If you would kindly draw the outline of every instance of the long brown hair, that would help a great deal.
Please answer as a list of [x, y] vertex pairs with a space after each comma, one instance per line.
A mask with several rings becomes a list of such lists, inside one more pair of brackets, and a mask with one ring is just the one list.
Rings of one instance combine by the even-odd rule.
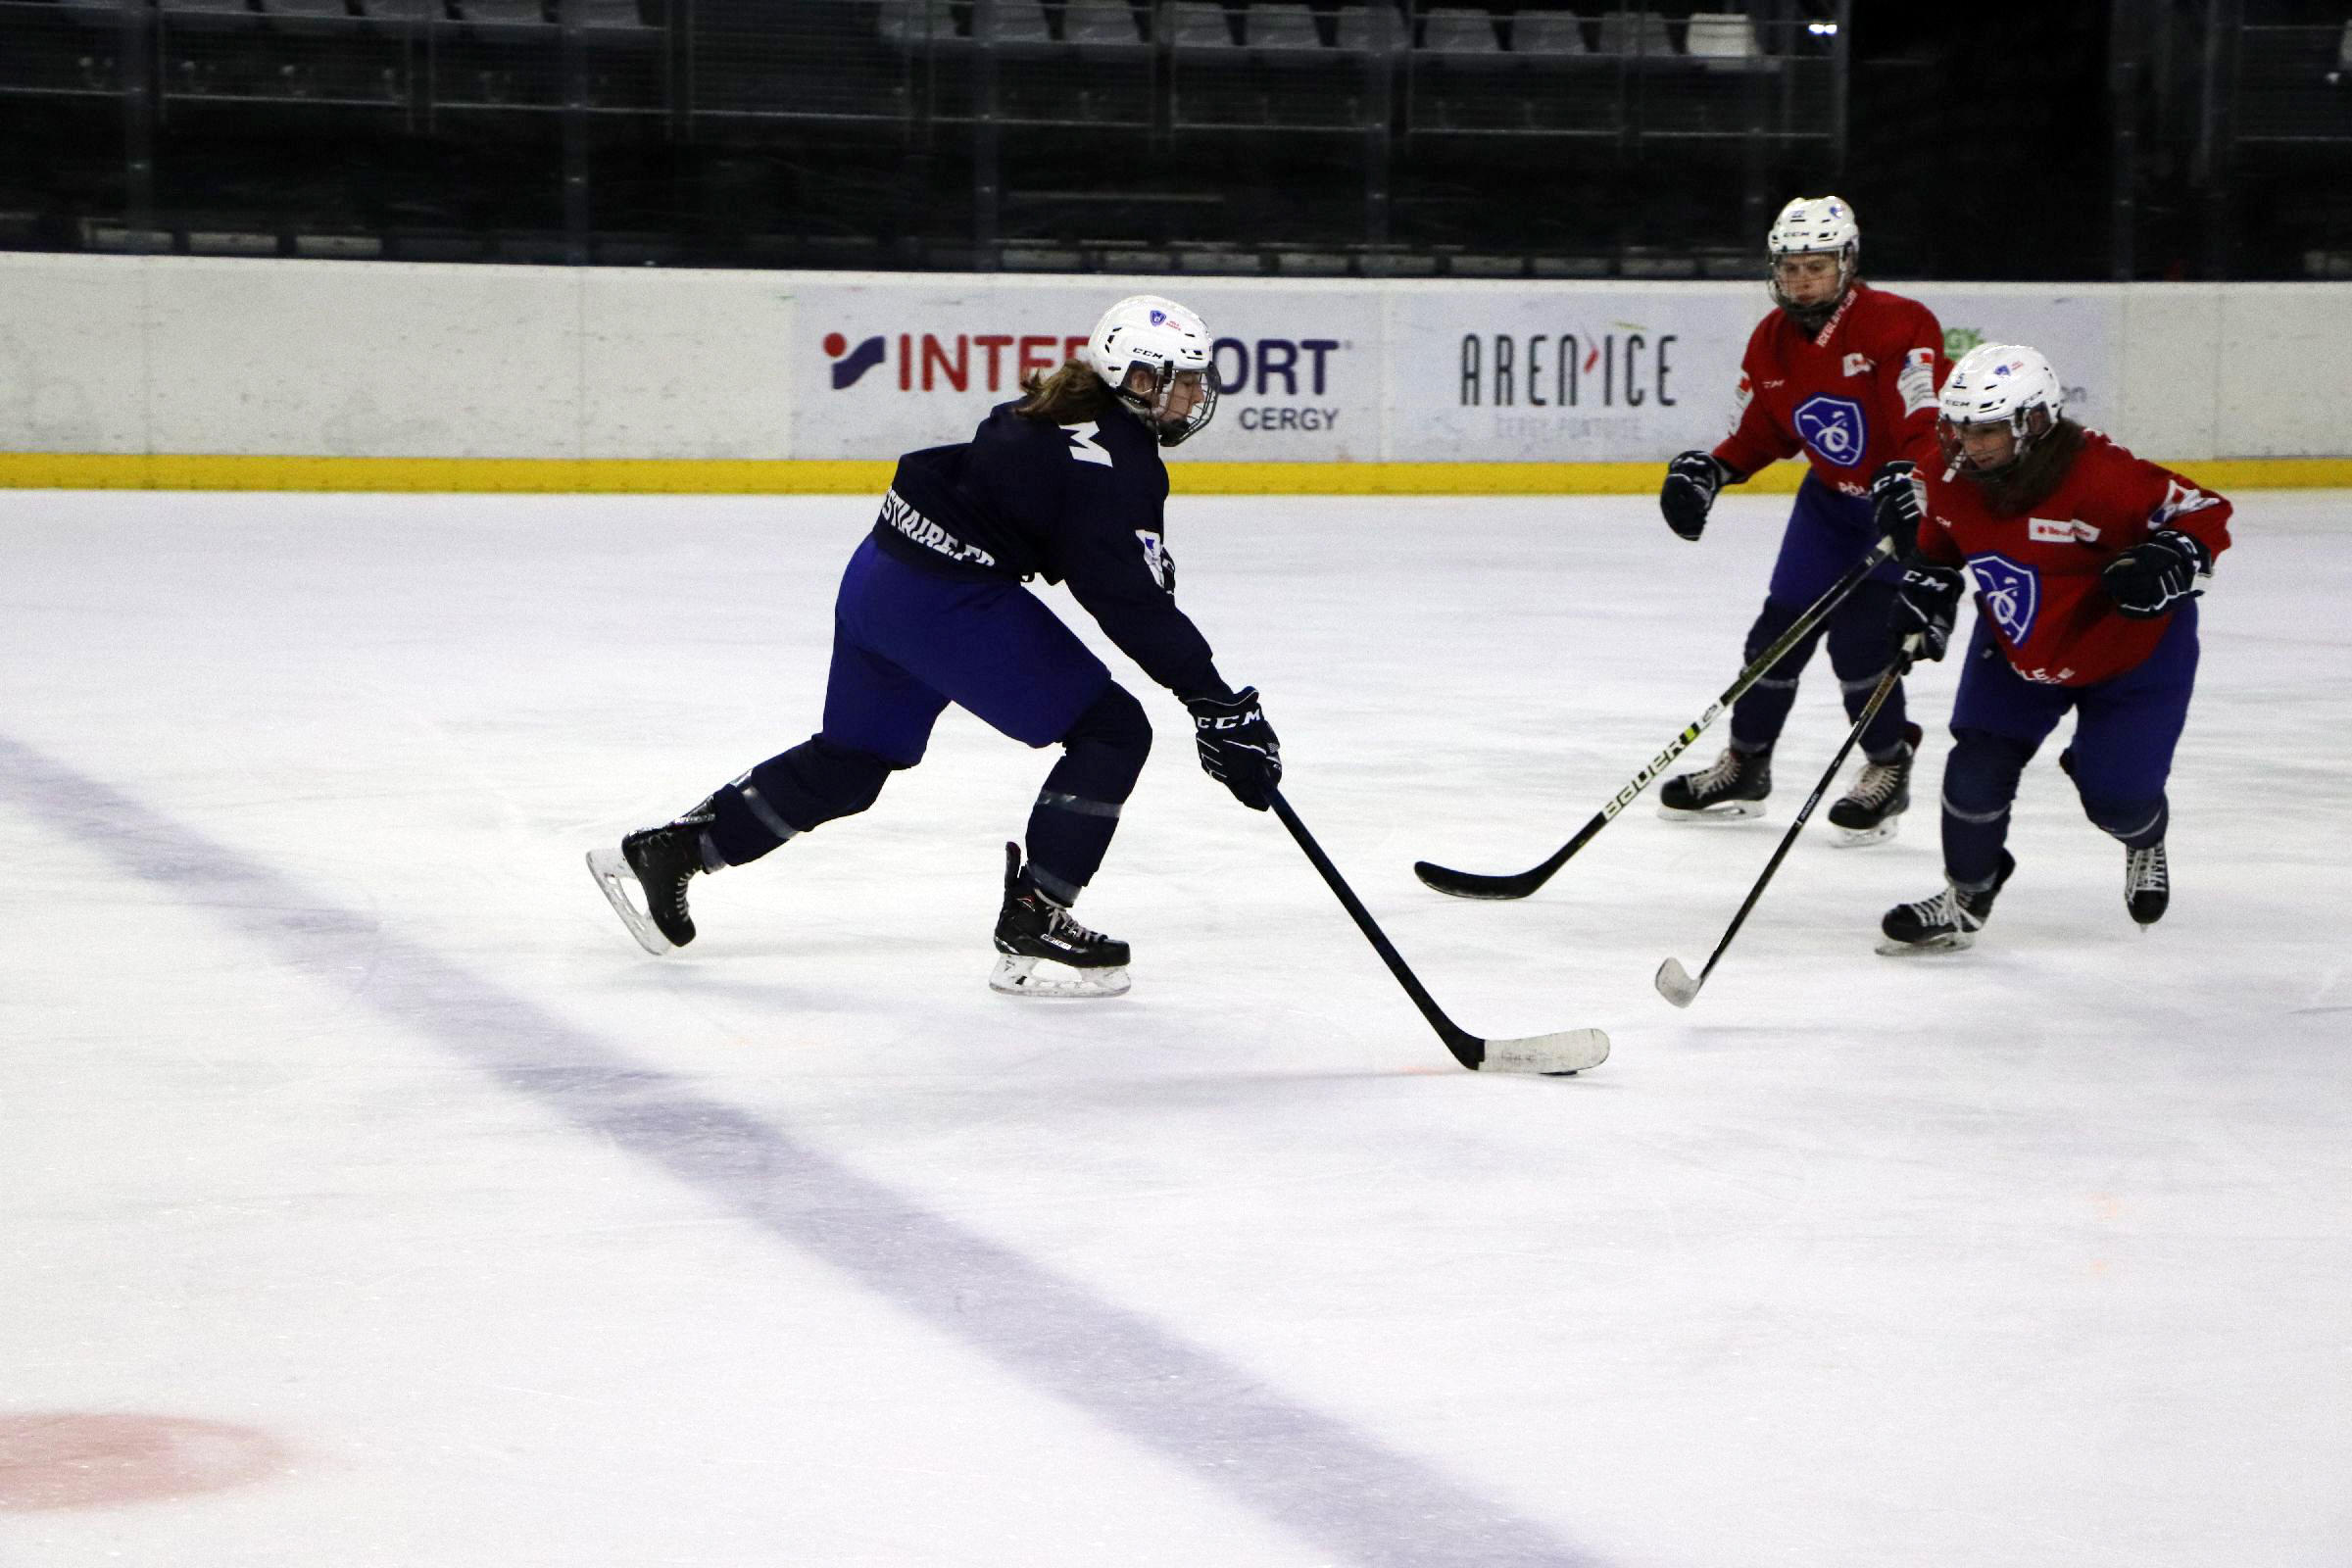
[[2044, 500], [2060, 486], [2084, 442], [2085, 430], [2079, 422], [2063, 416], [2034, 443], [2007, 472], [1983, 481], [1983, 496], [1988, 511], [1997, 517], [2020, 516]]
[[1025, 398], [1014, 413], [1046, 422], [1065, 425], [1102, 417], [1114, 408], [1112, 394], [1093, 368], [1077, 359], [1070, 359], [1053, 372], [1034, 371], [1021, 383]]

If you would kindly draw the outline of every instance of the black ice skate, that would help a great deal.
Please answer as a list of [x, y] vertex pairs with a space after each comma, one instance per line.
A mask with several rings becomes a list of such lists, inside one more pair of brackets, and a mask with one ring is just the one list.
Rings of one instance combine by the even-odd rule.
[[1669, 779], [1661, 788], [1659, 816], [1672, 820], [1733, 820], [1762, 815], [1762, 804], [1770, 792], [1770, 748], [1748, 754], [1727, 747], [1715, 763], [1707, 768]]
[[1006, 995], [1056, 998], [1118, 996], [1130, 989], [1129, 945], [1106, 937], [1076, 922], [1066, 908], [1043, 893], [1022, 866], [1019, 845], [1007, 843], [1004, 905], [995, 930], [995, 945], [1000, 956], [990, 980], [991, 989]]
[[1857, 847], [1888, 840], [1896, 834], [1898, 819], [1910, 804], [1909, 783], [1916, 752], [1923, 735], [1919, 726], [1906, 723], [1898, 754], [1885, 761], [1868, 760], [1848, 793], [1830, 808], [1829, 820], [1840, 833], [1833, 842], [1838, 847]]
[[707, 869], [703, 853], [703, 831], [713, 819], [707, 803], [670, 823], [630, 833], [623, 838], [618, 850], [591, 850], [586, 856], [588, 867], [617, 914], [643, 949], [658, 956], [691, 943], [697, 934], [688, 909], [686, 888], [693, 875]]
[[1929, 900], [1897, 906], [1883, 917], [1882, 928], [1885, 939], [1876, 949], [1882, 955], [1892, 956], [1963, 950], [1973, 945], [1974, 936], [1988, 920], [1996, 896], [2015, 869], [2014, 858], [2004, 852], [1992, 887], [1982, 890], [1962, 890], [1948, 881], [1942, 893]]
[[2127, 907], [2132, 919], [2143, 929], [2162, 919], [2169, 906], [2169, 867], [2165, 844], [2161, 840], [2147, 849], [2127, 851], [2126, 883]]

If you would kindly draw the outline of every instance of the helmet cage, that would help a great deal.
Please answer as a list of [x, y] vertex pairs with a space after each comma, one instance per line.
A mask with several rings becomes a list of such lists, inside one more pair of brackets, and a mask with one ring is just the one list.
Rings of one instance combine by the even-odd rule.
[[[1957, 420], [1948, 416], [1939, 416], [1936, 426], [1937, 439], [1947, 467], [1965, 476], [1983, 480], [1996, 479], [2012, 471], [2023, 460], [2031, 447], [2055, 427], [2057, 420], [2047, 403], [2038, 403], [2014, 409], [2007, 416], [1984, 419]], [[2005, 425], [2011, 432], [2012, 442], [2008, 457], [1991, 465], [1980, 464], [1968, 454], [1963, 436], [1968, 429]]]
[[[1817, 325], [1835, 312], [1850, 288], [1858, 273], [1858, 240], [1850, 240], [1832, 251], [1792, 248], [1767, 251], [1767, 277], [1769, 293], [1775, 305], [1809, 325]], [[1838, 259], [1838, 284], [1835, 292], [1826, 299], [1809, 304], [1799, 304], [1785, 291], [1779, 273], [1780, 263], [1788, 256], [1834, 254]]]
[[[1213, 364], [1197, 367], [1176, 365], [1167, 359], [1142, 353], [1129, 360], [1115, 380], [1104, 373], [1103, 377], [1116, 398], [1150, 426], [1161, 447], [1174, 447], [1205, 427], [1212, 420], [1221, 388]], [[1170, 410], [1178, 384], [1185, 377], [1191, 377], [1198, 393], [1189, 411], [1181, 416], [1171, 416]], [[1136, 389], [1136, 370], [1147, 370], [1152, 378], [1149, 388]]]

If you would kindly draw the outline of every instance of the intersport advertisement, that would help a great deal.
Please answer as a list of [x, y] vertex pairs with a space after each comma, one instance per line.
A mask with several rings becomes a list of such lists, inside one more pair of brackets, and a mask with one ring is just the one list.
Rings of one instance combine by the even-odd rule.
[[1214, 340], [1213, 356], [1223, 393], [1209, 431], [1169, 454], [1171, 461], [1375, 462], [1381, 458], [1380, 297], [1372, 290], [1199, 279], [1060, 279], [927, 278], [810, 282], [796, 289], [794, 355], [797, 386], [794, 456], [807, 459], [894, 457], [906, 450], [965, 440], [993, 405], [1014, 398], [1027, 375], [1052, 370], [1079, 352], [1102, 311], [1131, 293], [1174, 297], [1201, 315]]

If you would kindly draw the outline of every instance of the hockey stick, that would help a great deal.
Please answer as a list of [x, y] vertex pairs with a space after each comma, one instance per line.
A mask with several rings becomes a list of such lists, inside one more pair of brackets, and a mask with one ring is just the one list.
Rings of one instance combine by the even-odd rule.
[[1437, 891], [1462, 899], [1516, 900], [1533, 894], [1624, 809], [1707, 728], [1803, 639], [1811, 634], [1877, 566], [1892, 555], [1892, 540], [1886, 538], [1825, 592], [1785, 633], [1760, 654], [1717, 699], [1664, 750], [1648, 761], [1576, 835], [1541, 864], [1520, 873], [1494, 875], [1452, 869], [1427, 861], [1417, 861], [1413, 869], [1421, 881]]
[[1653, 982], [1661, 995], [1679, 1008], [1690, 1005], [1747, 917], [1866, 727], [1874, 719], [1908, 667], [1918, 640], [1915, 636], [1906, 640], [1902, 655], [1893, 660], [1872, 694], [1855, 724], [1801, 808], [1695, 980], [1691, 978], [1679, 959], [1671, 956], [1662, 961]]
[[1488, 1041], [1459, 1028], [1437, 1004], [1278, 790], [1270, 790], [1267, 797], [1273, 809], [1426, 1019], [1461, 1065], [1470, 1070], [1565, 1075], [1599, 1065], [1609, 1054], [1609, 1038], [1599, 1029], [1580, 1029], [1516, 1039]]

